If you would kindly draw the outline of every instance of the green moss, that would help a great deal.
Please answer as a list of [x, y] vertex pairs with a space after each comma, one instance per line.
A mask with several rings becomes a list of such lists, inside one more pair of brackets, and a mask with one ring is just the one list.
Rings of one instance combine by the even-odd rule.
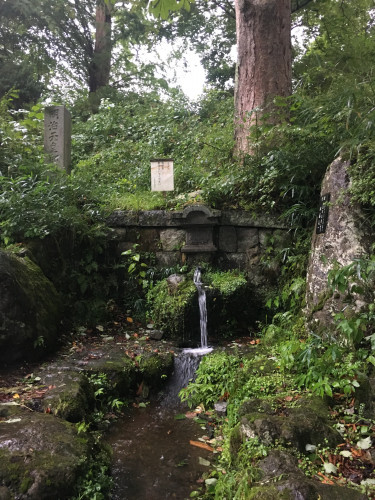
[[27, 476], [23, 478], [21, 483], [20, 485], [20, 489], [21, 493], [25, 494], [28, 490], [32, 484], [33, 482], [32, 478], [29, 476]]
[[35, 358], [40, 352], [57, 347], [57, 333], [62, 311], [61, 300], [54, 286], [44, 275], [40, 268], [27, 257], [21, 258], [4, 252], [1, 256], [1, 273], [7, 279], [8, 293], [17, 297], [17, 308], [16, 312], [20, 317], [15, 318], [11, 314], [7, 316], [8, 311], [5, 311], [4, 329], [5, 333], [0, 339], [0, 348], [4, 342], [5, 351], [12, 357]]
[[173, 355], [170, 353], [166, 353], [168, 354], [162, 355], [153, 354], [150, 356], [141, 358], [140, 363], [140, 370], [143, 378], [147, 385], [157, 388], [162, 384], [164, 378], [166, 378], [171, 372], [173, 368]]
[[179, 284], [177, 290], [171, 292], [165, 280], [157, 284], [148, 294], [148, 300], [152, 307], [152, 318], [156, 327], [162, 329], [167, 336], [174, 338], [183, 337], [192, 326], [191, 318], [198, 307], [196, 299], [197, 291], [192, 279], [187, 279]]
[[250, 490], [249, 496], [247, 496], [246, 500], [291, 500], [294, 498], [289, 491], [285, 490], [281, 492], [274, 486], [265, 486], [261, 487], [252, 487]]
[[238, 424], [230, 430], [229, 437], [229, 450], [232, 457], [235, 458], [237, 455], [243, 441], [242, 438], [240, 431], [240, 424]]
[[238, 292], [242, 288], [247, 286], [247, 281], [243, 273], [242, 273], [237, 270], [230, 271], [224, 272], [219, 271], [215, 272], [210, 272], [204, 275], [204, 281], [210, 284], [211, 287], [218, 290], [221, 295], [225, 298], [229, 297]]

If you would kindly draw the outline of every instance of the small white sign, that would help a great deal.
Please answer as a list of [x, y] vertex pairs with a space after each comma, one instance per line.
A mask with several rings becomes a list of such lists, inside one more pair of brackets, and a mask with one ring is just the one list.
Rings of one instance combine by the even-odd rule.
[[173, 159], [156, 159], [151, 161], [151, 191], [174, 191], [174, 182], [173, 163]]

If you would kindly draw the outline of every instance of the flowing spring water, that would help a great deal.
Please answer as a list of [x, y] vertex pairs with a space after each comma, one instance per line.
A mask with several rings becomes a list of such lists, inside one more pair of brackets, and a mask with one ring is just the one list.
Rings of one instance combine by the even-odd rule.
[[124, 419], [112, 428], [109, 440], [113, 450], [113, 465], [112, 470], [115, 486], [111, 500], [158, 500], [187, 498], [196, 487], [196, 482], [205, 469], [201, 460], [201, 455], [209, 458], [209, 452], [190, 445], [189, 440], [196, 440], [199, 435], [199, 429], [190, 419], [176, 420], [174, 416], [176, 410], [185, 411], [178, 398], [179, 391], [194, 379], [196, 371], [203, 356], [211, 351], [207, 346], [207, 319], [206, 294], [201, 281], [201, 269], [197, 268], [194, 274], [194, 282], [197, 288], [200, 314], [201, 348], [195, 349], [185, 349], [175, 356], [174, 373], [167, 386], [162, 400], [143, 409], [132, 410]]
[[190, 493], [197, 488], [197, 480], [208, 468], [202, 464], [201, 457], [210, 460], [211, 452], [191, 445], [190, 440], [196, 441], [203, 432], [191, 418], [176, 419], [176, 414], [185, 413], [187, 408], [180, 405], [178, 393], [194, 376], [202, 356], [213, 349], [185, 349], [176, 355], [174, 374], [166, 387], [163, 399], [144, 408], [133, 409], [121, 420], [112, 427], [108, 439], [113, 451], [112, 474], [114, 481], [114, 488], [110, 500], [150, 500], [183, 499], [190, 498]]
[[198, 296], [200, 316], [201, 345], [202, 348], [207, 348], [207, 316], [206, 297], [206, 293], [203, 285], [201, 281], [201, 270], [198, 266], [194, 273], [194, 283], [198, 291]]

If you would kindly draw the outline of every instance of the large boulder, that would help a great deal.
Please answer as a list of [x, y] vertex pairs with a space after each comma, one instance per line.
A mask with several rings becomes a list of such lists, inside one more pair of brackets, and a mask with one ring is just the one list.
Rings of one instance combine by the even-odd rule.
[[[309, 327], [317, 331], [330, 326], [333, 322], [333, 316], [343, 308], [343, 303], [340, 296], [330, 294], [327, 289], [328, 274], [336, 262], [342, 265], [348, 265], [356, 258], [369, 254], [371, 243], [371, 234], [365, 223], [363, 215], [359, 207], [352, 203], [349, 190], [350, 186], [350, 181], [348, 173], [349, 162], [338, 158], [329, 166], [322, 184], [321, 197], [329, 195], [329, 200], [320, 211], [320, 218], [317, 222], [317, 226], [312, 239], [312, 247], [308, 265], [307, 274], [306, 308], [309, 321]], [[324, 212], [328, 213], [328, 218], [324, 219]]]
[[3, 488], [3, 498], [16, 498], [20, 500], [49, 500], [53, 498], [65, 499], [72, 498], [78, 477], [80, 477], [84, 469], [86, 460], [90, 450], [90, 444], [86, 437], [78, 436], [76, 426], [48, 414], [32, 412], [28, 409], [13, 404], [0, 404], [0, 483]]
[[38, 266], [27, 257], [22, 258], [0, 250], [0, 362], [9, 363], [22, 359], [34, 359], [39, 357], [45, 352], [55, 347], [57, 342], [62, 309], [61, 300], [54, 286], [44, 275]]

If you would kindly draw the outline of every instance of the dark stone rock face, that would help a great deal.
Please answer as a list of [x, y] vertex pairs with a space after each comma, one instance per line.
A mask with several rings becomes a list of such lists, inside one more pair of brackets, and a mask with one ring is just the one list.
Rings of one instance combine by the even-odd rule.
[[39, 357], [43, 352], [53, 349], [57, 342], [58, 327], [61, 317], [61, 300], [54, 286], [43, 274], [39, 267], [26, 257], [22, 258], [0, 251], [0, 362], [9, 363], [22, 359], [34, 359]]
[[23, 500], [48, 500], [58, 495], [59, 499], [71, 498], [77, 478], [81, 471], [83, 462], [88, 452], [88, 440], [77, 435], [75, 426], [49, 415], [30, 411], [20, 407], [1, 404], [0, 409], [1, 420], [0, 425], [0, 482], [3, 486], [0, 492], [0, 498], [6, 499], [9, 492], [16, 493], [16, 498]]
[[[307, 273], [306, 309], [310, 320], [309, 326], [315, 330], [332, 324], [332, 318], [334, 313], [342, 309], [343, 305], [339, 297], [330, 297], [327, 291], [327, 277], [335, 261], [342, 265], [350, 264], [354, 259], [368, 254], [371, 241], [371, 236], [364, 223], [364, 219], [359, 208], [351, 204], [350, 196], [348, 190], [350, 186], [350, 181], [347, 171], [350, 163], [338, 158], [329, 167], [322, 184], [321, 195], [325, 197], [329, 194], [329, 202], [324, 209], [329, 211], [325, 226], [322, 216], [318, 221], [312, 240], [312, 250], [310, 256]], [[358, 302], [355, 307], [359, 308], [361, 304]]]

